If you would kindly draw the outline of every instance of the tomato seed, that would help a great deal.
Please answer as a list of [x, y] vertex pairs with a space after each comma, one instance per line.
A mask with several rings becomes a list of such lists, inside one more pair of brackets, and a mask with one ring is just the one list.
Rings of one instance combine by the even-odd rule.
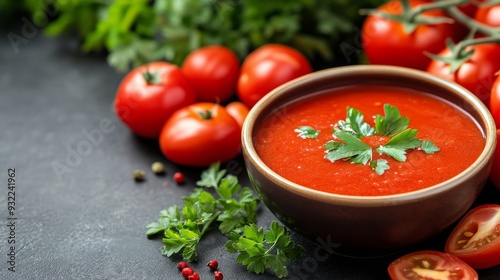
[[474, 233], [466, 231], [467, 232], [465, 232], [462, 234], [466, 237], [471, 237], [475, 234]]

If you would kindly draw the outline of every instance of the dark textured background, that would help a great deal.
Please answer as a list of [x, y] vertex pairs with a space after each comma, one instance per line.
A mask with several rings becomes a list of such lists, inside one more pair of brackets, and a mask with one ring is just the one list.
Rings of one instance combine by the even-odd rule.
[[[0, 33], [0, 249], [0, 279], [182, 279], [175, 266], [178, 260], [164, 257], [160, 254], [161, 238], [148, 240], [145, 235], [145, 225], [157, 219], [159, 211], [171, 205], [180, 203], [183, 196], [191, 192], [202, 170], [178, 167], [165, 161], [154, 141], [145, 141], [134, 136], [116, 119], [111, 107], [115, 91], [123, 75], [108, 67], [103, 56], [83, 55], [79, 53], [77, 43], [71, 39], [49, 39], [37, 34], [18, 46], [19, 52], [15, 52], [7, 37], [8, 32], [22, 34], [20, 27]], [[296, 235], [292, 237], [306, 247], [306, 256], [302, 259], [290, 265], [291, 279], [387, 279], [386, 266], [401, 254], [419, 249], [442, 249], [448, 231], [425, 243], [387, 257], [367, 260], [347, 258], [328, 253], [317, 245]], [[235, 256], [224, 251], [225, 237], [213, 232], [200, 244], [200, 261], [192, 265], [204, 279], [213, 279], [205, 264], [210, 258], [217, 258], [226, 279], [276, 279], [268, 275], [252, 275], [235, 262]], [[7, 168], [16, 168], [16, 222], [16, 273], [7, 271], [8, 234], [7, 223]], [[167, 163], [168, 176], [158, 177], [148, 172], [146, 181], [138, 184], [131, 179], [131, 172], [138, 168], [148, 170], [151, 163], [158, 160]], [[500, 203], [500, 193], [489, 184], [479, 202]], [[103, 135], [92, 144], [85, 136], [85, 132], [97, 132], [101, 122], [108, 122], [108, 130], [99, 132]], [[187, 183], [183, 186], [175, 186], [170, 175], [179, 170], [187, 174]], [[248, 182], [241, 158], [237, 158], [233, 170], [247, 186]], [[258, 218], [260, 225], [266, 225], [275, 217], [262, 205]], [[500, 279], [500, 267], [480, 272], [481, 279]], [[57, 164], [66, 165], [68, 169], [58, 177], [54, 169]], [[84, 155], [74, 154], [79, 149]]]

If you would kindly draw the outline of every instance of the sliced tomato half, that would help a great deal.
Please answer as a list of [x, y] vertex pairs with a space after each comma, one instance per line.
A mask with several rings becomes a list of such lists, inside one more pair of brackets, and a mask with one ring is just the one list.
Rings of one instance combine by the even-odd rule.
[[500, 264], [500, 205], [492, 204], [485, 204], [477, 207], [469, 211], [452, 232], [448, 239], [445, 247], [445, 251], [459, 258], [475, 268], [480, 269], [492, 267]]
[[465, 262], [450, 254], [437, 251], [425, 250], [408, 254], [401, 257], [396, 260], [389, 265], [388, 270], [390, 276], [392, 280], [419, 280], [423, 279], [430, 280], [477, 280], [478, 276], [477, 272]]

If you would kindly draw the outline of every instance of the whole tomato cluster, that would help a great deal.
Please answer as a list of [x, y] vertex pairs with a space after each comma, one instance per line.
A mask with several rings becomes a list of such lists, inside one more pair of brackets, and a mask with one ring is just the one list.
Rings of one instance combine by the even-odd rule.
[[218, 45], [207, 46], [196, 50], [189, 54], [180, 67], [168, 62], [152, 62], [134, 69], [125, 76], [118, 88], [114, 103], [115, 111], [121, 121], [139, 136], [159, 140], [160, 148], [166, 158], [175, 163], [188, 166], [205, 167], [216, 161], [226, 162], [239, 154], [241, 146], [240, 134], [243, 123], [250, 109], [263, 97], [277, 86], [311, 72], [312, 68], [307, 59], [298, 51], [288, 46], [276, 44], [267, 44], [253, 51], [243, 62], [241, 66], [238, 57], [228, 48]]
[[[361, 39], [366, 56], [370, 63], [400, 66], [422, 70], [439, 77], [453, 81], [467, 89], [474, 94], [489, 108], [497, 127], [497, 137], [500, 137], [500, 6], [498, 1], [479, 0], [475, 1], [461, 1], [461, 5], [453, 4], [446, 6], [446, 1], [418, 0], [391, 0], [368, 15], [363, 25]], [[420, 251], [403, 256], [389, 265], [388, 271], [392, 279], [439, 279], [446, 274], [449, 279], [479, 279], [476, 270], [500, 265], [500, 205], [481, 205], [471, 210], [450, 234], [443, 252], [435, 251]], [[494, 154], [490, 178], [494, 185], [500, 189], [500, 141], [498, 141]]]
[[[464, 87], [477, 96], [490, 110], [495, 120], [498, 129], [500, 129], [500, 64], [500, 4], [496, 1], [481, 0], [471, 1], [464, 1], [460, 6], [445, 6], [444, 1], [420, 0], [392, 0], [379, 7], [367, 16], [362, 27], [361, 40], [366, 57], [370, 63], [400, 66], [422, 70], [439, 77], [453, 81]], [[490, 177], [495, 186], [500, 189], [500, 142], [497, 147], [494, 157], [494, 161]]]

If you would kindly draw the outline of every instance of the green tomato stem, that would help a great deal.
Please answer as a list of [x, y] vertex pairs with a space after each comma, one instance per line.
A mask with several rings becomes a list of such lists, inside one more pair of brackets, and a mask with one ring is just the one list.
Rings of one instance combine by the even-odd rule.
[[143, 77], [148, 85], [153, 85], [160, 84], [162, 81], [159, 76], [159, 73], [150, 71], [150, 69], [146, 67], [146, 71], [142, 73]]
[[201, 110], [203, 111], [198, 111], [199, 116], [204, 120], [210, 120], [212, 117], [212, 112], [209, 110]]
[[500, 35], [500, 28], [495, 28], [481, 23], [469, 17], [462, 12], [456, 7], [454, 6], [450, 6], [452, 7], [447, 7], [446, 10], [453, 18], [465, 25], [470, 29], [474, 29], [486, 35], [490, 35], [491, 36], [496, 35]]
[[217, 212], [209, 219], [208, 220], [205, 224], [200, 233], [200, 239], [208, 229], [212, 223], [216, 220], [221, 213], [220, 211], [218, 212]]
[[[409, 11], [408, 15], [408, 19], [412, 22], [416, 20], [417, 16], [425, 12], [435, 10], [439, 10], [447, 8], [453, 7], [471, 2], [471, 0], [451, 0], [447, 1], [437, 1], [427, 4], [423, 4], [413, 8]], [[404, 2], [408, 2], [408, 0], [401, 0], [402, 4]]]

